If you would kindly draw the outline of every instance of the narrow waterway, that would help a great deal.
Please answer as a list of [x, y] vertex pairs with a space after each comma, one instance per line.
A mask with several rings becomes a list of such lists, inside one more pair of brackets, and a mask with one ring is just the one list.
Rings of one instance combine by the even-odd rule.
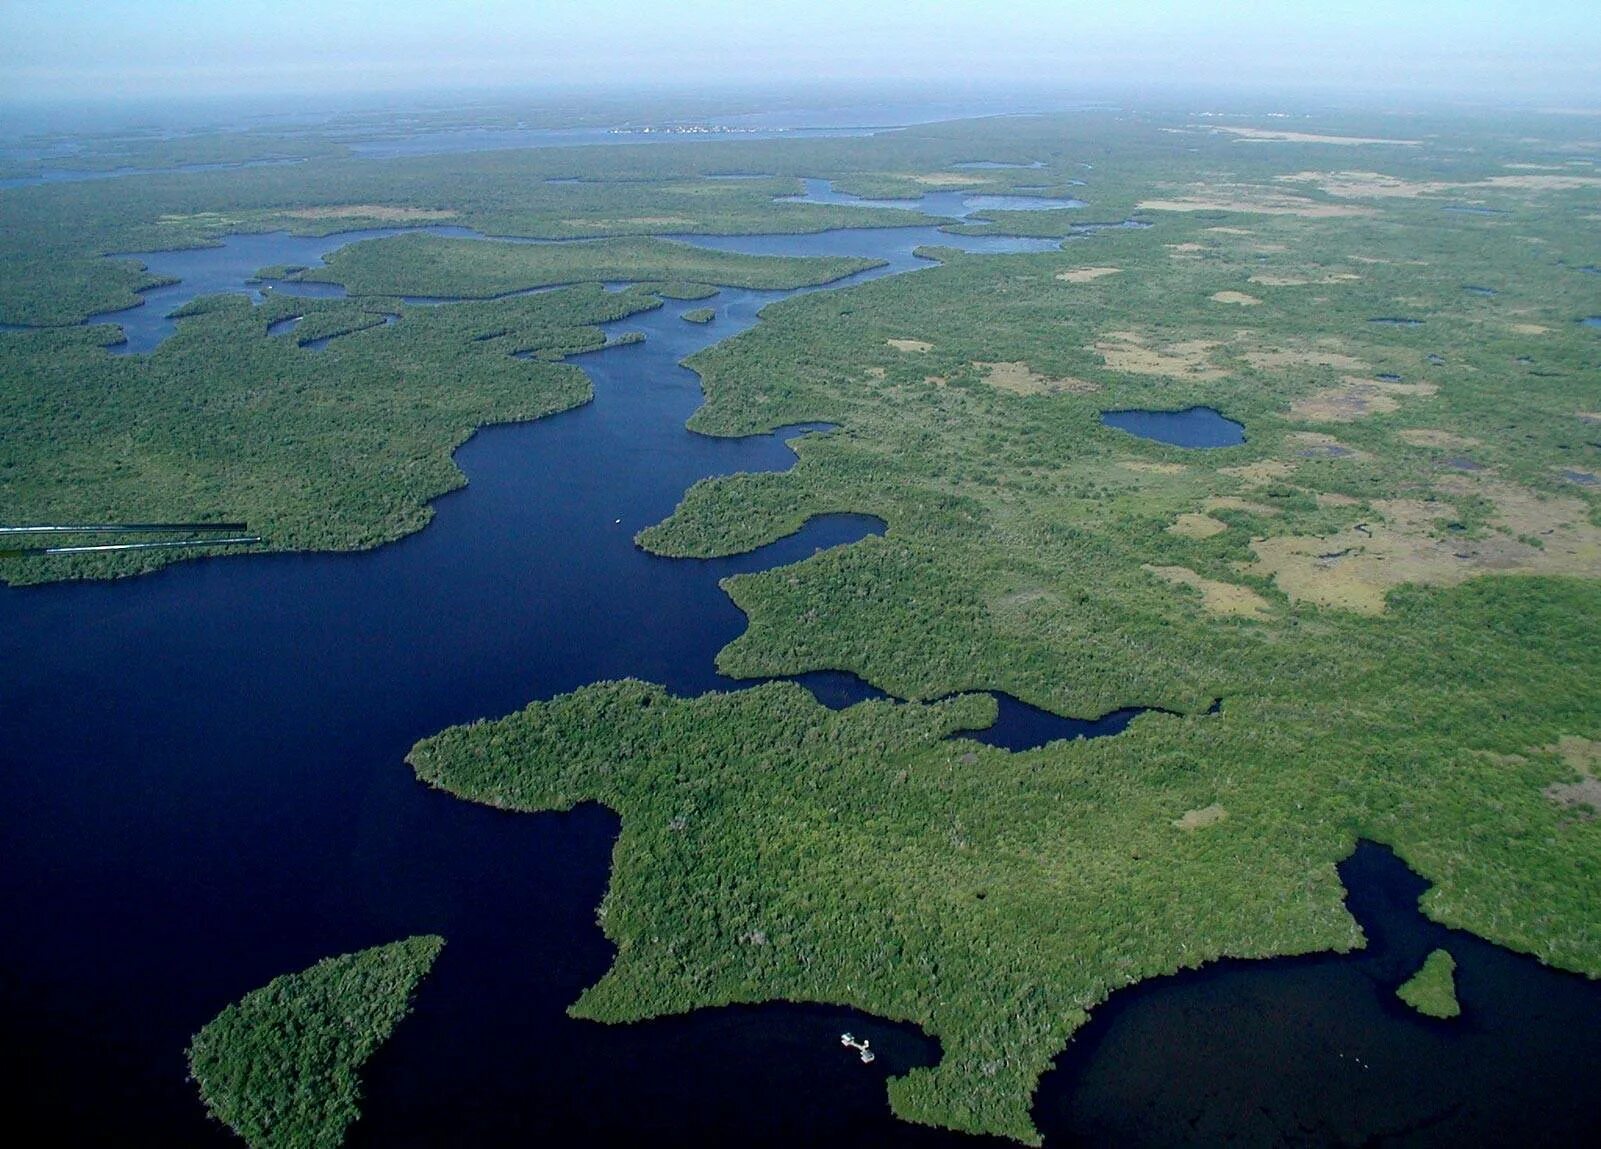
[[[370, 1067], [367, 1109], [355, 1145], [523, 1145], [542, 1139], [684, 1144], [971, 1145], [973, 1140], [894, 1121], [884, 1100], [883, 1079], [938, 1055], [917, 1032], [837, 1009], [781, 1005], [704, 1012], [627, 1028], [572, 1022], [563, 1010], [606, 969], [611, 951], [594, 922], [617, 824], [594, 806], [560, 816], [506, 815], [425, 790], [402, 762], [418, 737], [603, 679], [634, 674], [686, 695], [741, 685], [715, 674], [713, 657], [745, 624], [716, 582], [725, 575], [791, 562], [882, 528], [866, 516], [829, 516], [750, 556], [702, 562], [655, 559], [632, 546], [635, 531], [666, 516], [689, 485], [705, 475], [789, 466], [785, 437], [825, 428], [722, 441], [683, 429], [701, 394], [682, 357], [746, 328], [777, 294], [727, 289], [707, 302], [674, 303], [610, 326], [647, 339], [577, 360], [595, 383], [595, 402], [542, 422], [485, 429], [456, 455], [471, 485], [439, 500], [427, 530], [367, 554], [245, 556], [189, 562], [131, 581], [0, 590], [0, 768], [8, 798], [0, 807], [0, 914], [10, 927], [0, 966], [0, 1031], [21, 1125], [51, 1129], [60, 1143], [230, 1144], [185, 1083], [182, 1052], [194, 1030], [240, 994], [322, 957], [427, 931], [450, 940], [410, 1019]], [[166, 311], [198, 291], [247, 290], [246, 277], [266, 263], [311, 263], [356, 235], [307, 242], [255, 235], [199, 252], [141, 254], [153, 270], [185, 279], [143, 308], [114, 317], [144, 351], [160, 343]], [[888, 261], [853, 282], [919, 267], [914, 249], [930, 242], [994, 252], [1042, 250], [1056, 241], [966, 238], [917, 227], [775, 237], [693, 238], [704, 245], [790, 254], [860, 254]], [[824, 700], [843, 705], [868, 689], [843, 675], [806, 677]], [[879, 1060], [865, 1067], [837, 1043], [843, 1028], [871, 1039]], [[718, 313], [709, 327], [683, 322], [682, 312], [709, 305]], [[1123, 713], [1072, 733], [1115, 733]], [[1003, 698], [1003, 721], [1035, 720]], [[1216, 1067], [1191, 1063], [1173, 1072], [1210, 1075]], [[1564, 1040], [1555, 1023], [1541, 1032], [1554, 1049]], [[1058, 1137], [1085, 1125], [1074, 1109]], [[1058, 1084], [1040, 1095], [1048, 1116]]]

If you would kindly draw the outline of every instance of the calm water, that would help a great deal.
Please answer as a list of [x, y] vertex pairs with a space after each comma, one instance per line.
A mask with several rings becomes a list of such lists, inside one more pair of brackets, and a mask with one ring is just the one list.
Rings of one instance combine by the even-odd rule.
[[1583, 320], [1584, 325], [1592, 327], [1601, 328], [1601, 316], [1591, 316]]
[[1224, 417], [1214, 409], [1206, 407], [1192, 407], [1176, 411], [1142, 410], [1121, 410], [1104, 412], [1101, 417], [1102, 424], [1145, 438], [1185, 448], [1219, 448], [1239, 445], [1245, 441], [1244, 426]]
[[[596, 384], [594, 403], [538, 423], [485, 430], [457, 453], [471, 486], [438, 500], [436, 520], [424, 532], [368, 554], [253, 556], [186, 563], [138, 580], [0, 591], [0, 766], [5, 778], [0, 910], [11, 929], [0, 965], [0, 1029], [19, 1125], [33, 1119], [64, 1144], [234, 1144], [207, 1119], [184, 1079], [182, 1052], [191, 1034], [229, 1000], [320, 957], [431, 930], [450, 940], [409, 1021], [369, 1068], [367, 1112], [352, 1143], [377, 1146], [516, 1145], [535, 1143], [974, 1145], [974, 1140], [894, 1122], [883, 1099], [883, 1078], [938, 1056], [917, 1032], [833, 1008], [774, 1006], [719, 1010], [623, 1028], [573, 1022], [562, 1011], [605, 970], [612, 952], [593, 922], [617, 823], [595, 806], [558, 816], [502, 814], [423, 789], [402, 762], [413, 741], [453, 723], [496, 715], [599, 679], [637, 674], [685, 695], [740, 686], [714, 673], [713, 657], [745, 624], [717, 579], [798, 559], [881, 528], [873, 518], [832, 515], [755, 554], [711, 562], [657, 560], [632, 546], [634, 531], [667, 515], [688, 486], [702, 475], [789, 466], [783, 435], [709, 440], [682, 429], [701, 397], [680, 357], [749, 326], [773, 293], [726, 290], [710, 301], [676, 302], [611, 327], [645, 332], [648, 340], [578, 359]], [[796, 254], [863, 253], [891, 261], [862, 279], [919, 266], [911, 249], [934, 240], [982, 251], [1038, 251], [1041, 240], [963, 239], [920, 228], [784, 237], [699, 238], [706, 246]], [[188, 292], [236, 288], [263, 263], [312, 263], [345, 236], [299, 246], [286, 238], [190, 253]], [[1198, 1081], [1240, 1084], [1228, 1063], [1175, 1061], [1163, 1077], [1128, 1076], [1113, 1046], [1105, 1073], [1155, 1106]], [[1563, 1024], [1573, 1013], [1520, 964], [1496, 990], [1535, 1007], [1530, 1048], [1574, 1049]], [[1041, 1117], [1064, 1144], [1105, 1116], [1067, 1072], [1040, 1094]], [[1022, 743], [1120, 729], [1127, 711], [1074, 727], [1002, 697], [1002, 731]], [[1373, 984], [1335, 980], [1285, 992], [1308, 1011], [1359, 1012]], [[871, 692], [845, 674], [804, 676], [820, 699], [839, 706]], [[1249, 1023], [1256, 991], [1215, 990], [1202, 974], [1196, 991]], [[1565, 1077], [1538, 1077], [1504, 1096], [1534, 1117], [1529, 1095], [1567, 1089]], [[870, 1037], [880, 1059], [867, 1067], [837, 1045], [843, 1028]], [[116, 317], [135, 325], [183, 301], [183, 284], [154, 305]], [[1373, 1032], [1400, 1050], [1414, 1020], [1397, 1014]], [[710, 329], [682, 322], [684, 309], [715, 307]], [[1489, 1108], [1503, 1096], [1472, 1081], [1467, 1099]]]
[[[1115, 996], [1096, 1014], [1043, 1082], [1035, 1115], [1051, 1143], [1062, 1145], [1372, 1145], [1419, 1146], [1596, 1144], [1601, 1134], [1601, 1100], [1592, 1073], [1601, 1050], [1601, 990], [1589, 982], [1427, 921], [1415, 907], [1425, 885], [1387, 849], [1365, 842], [1339, 870], [1349, 892], [1347, 905], [1368, 936], [1368, 947], [1349, 956], [1323, 955], [1266, 962], [1227, 961], [1205, 970], [1148, 982]], [[1462, 1017], [1448, 1023], [1423, 1018], [1395, 998], [1394, 992], [1437, 946], [1453, 954]]]
[[971, 192], [930, 192], [914, 198], [898, 199], [877, 199], [865, 198], [835, 190], [833, 180], [808, 178], [803, 180], [805, 188], [804, 194], [780, 197], [775, 202], [826, 204], [885, 209], [890, 208], [918, 211], [929, 215], [964, 219], [971, 215], [989, 210], [1030, 211], [1069, 209], [1085, 207], [1085, 202], [1077, 199], [1008, 195], [984, 195]]

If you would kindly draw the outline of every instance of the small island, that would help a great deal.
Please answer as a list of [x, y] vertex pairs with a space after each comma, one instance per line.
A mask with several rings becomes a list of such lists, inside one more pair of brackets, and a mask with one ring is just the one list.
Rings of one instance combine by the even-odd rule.
[[685, 311], [681, 317], [685, 321], [696, 324], [709, 324], [715, 317], [716, 313], [714, 308], [705, 307]]
[[1455, 991], [1454, 976], [1456, 961], [1445, 949], [1437, 949], [1430, 953], [1417, 973], [1397, 990], [1397, 996], [1414, 1009], [1427, 1016], [1443, 1020], [1458, 1017], [1461, 1010]]
[[190, 1073], [209, 1112], [239, 1134], [254, 1149], [337, 1149], [348, 1127], [359, 1115], [360, 1088], [356, 1073], [409, 1012], [414, 989], [432, 966], [445, 942], [438, 936], [424, 935], [324, 960], [301, 972], [280, 976], [226, 1008], [196, 1035], [188, 1052]]

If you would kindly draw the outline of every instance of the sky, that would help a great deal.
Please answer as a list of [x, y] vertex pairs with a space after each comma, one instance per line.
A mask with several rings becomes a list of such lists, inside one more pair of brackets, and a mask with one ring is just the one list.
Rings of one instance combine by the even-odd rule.
[[1044, 87], [1071, 93], [1155, 85], [1341, 92], [1426, 92], [1498, 102], [1542, 99], [1601, 106], [1601, 5], [1595, 0], [1320, 0], [878, 0], [872, 3], [774, 0], [270, 0], [0, 0], [0, 101], [105, 100], [175, 96], [302, 95], [488, 88], [803, 85], [880, 82]]

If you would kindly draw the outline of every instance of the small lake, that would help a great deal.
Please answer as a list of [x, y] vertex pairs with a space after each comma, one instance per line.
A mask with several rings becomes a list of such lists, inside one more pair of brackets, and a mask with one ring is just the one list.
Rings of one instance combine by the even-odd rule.
[[1597, 328], [1601, 328], [1601, 316], [1591, 316], [1582, 320], [1583, 325]]
[[1246, 442], [1244, 425], [1226, 418], [1213, 408], [1198, 406], [1176, 411], [1144, 410], [1122, 410], [1102, 412], [1101, 424], [1144, 438], [1184, 448], [1203, 449], [1236, 446]]
[[807, 178], [803, 181], [806, 191], [800, 195], [780, 197], [774, 202], [821, 204], [916, 211], [928, 215], [964, 219], [976, 213], [998, 210], [1013, 211], [1034, 211], [1076, 209], [1086, 206], [1085, 202], [1077, 199], [1008, 195], [988, 195], [971, 192], [930, 192], [914, 198], [898, 199], [874, 199], [860, 197], [836, 190], [832, 180]]

